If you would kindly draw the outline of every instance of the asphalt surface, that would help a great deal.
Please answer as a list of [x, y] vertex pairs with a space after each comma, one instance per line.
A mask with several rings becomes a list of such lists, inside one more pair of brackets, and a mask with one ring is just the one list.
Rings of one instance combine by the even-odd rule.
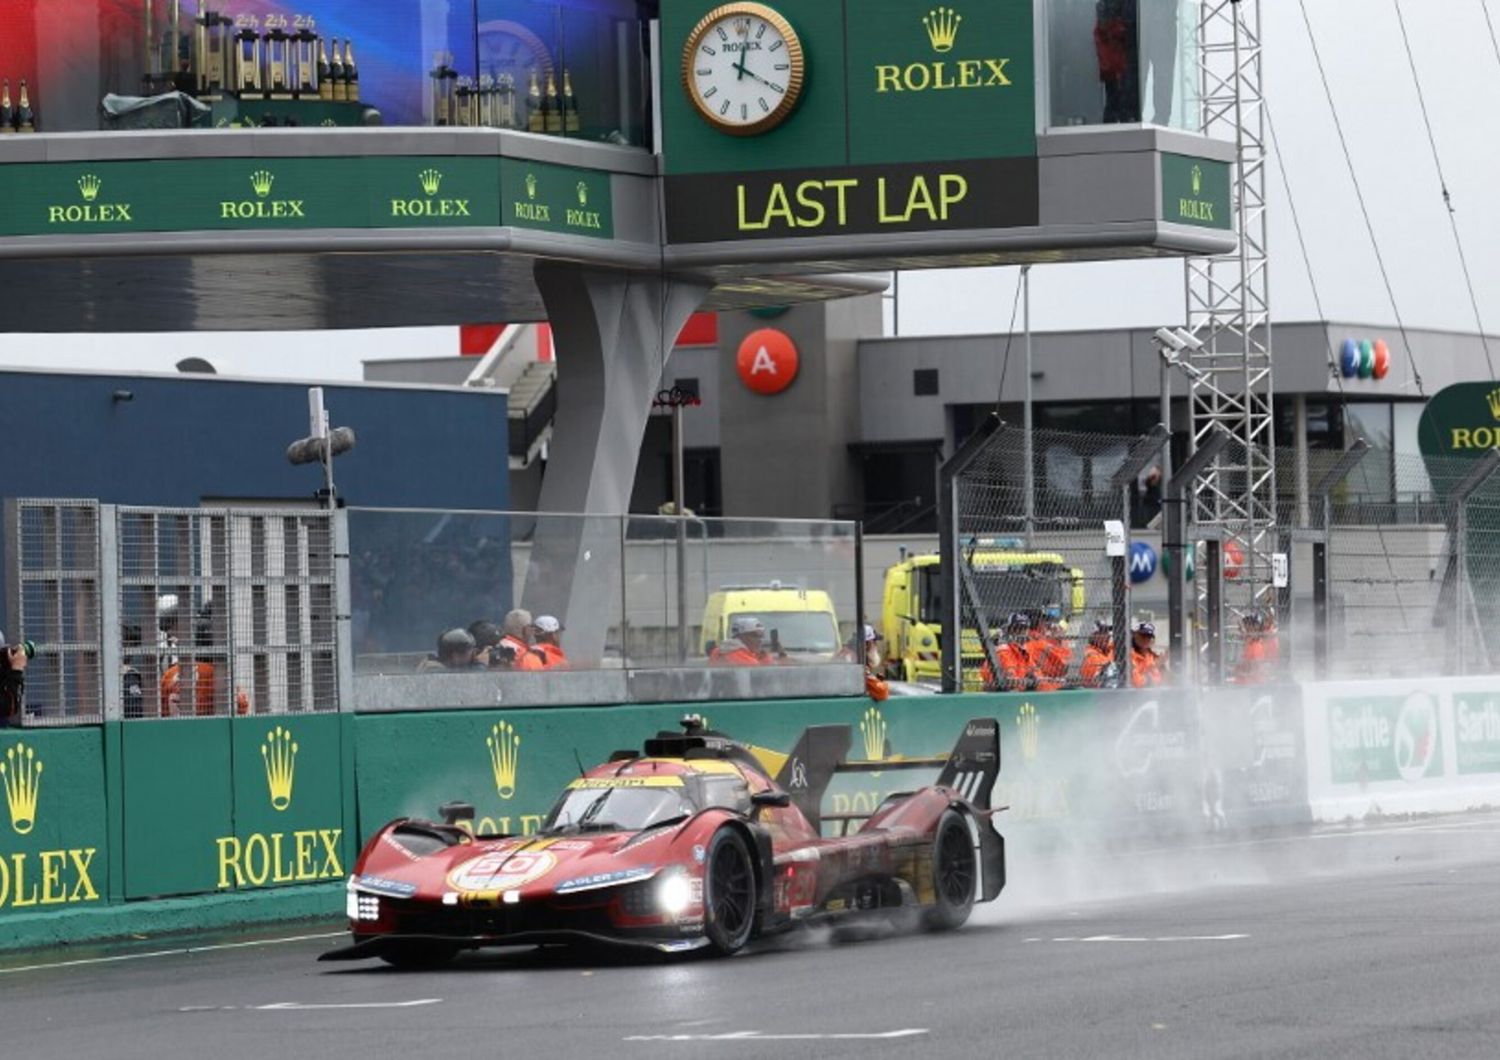
[[8, 957], [0, 967], [0, 1038], [6, 1058], [324, 1057], [741, 1057], [1224, 1057], [1500, 1057], [1500, 816], [1471, 816], [1365, 828], [1335, 829], [1181, 850], [1156, 849], [1109, 855], [1011, 853], [1011, 888], [957, 933], [836, 941], [806, 935], [726, 961], [645, 959], [529, 951], [469, 956], [443, 972], [395, 972], [378, 965], [320, 965], [313, 959], [338, 938], [212, 940], [190, 950], [149, 942], [107, 953], [57, 952]]

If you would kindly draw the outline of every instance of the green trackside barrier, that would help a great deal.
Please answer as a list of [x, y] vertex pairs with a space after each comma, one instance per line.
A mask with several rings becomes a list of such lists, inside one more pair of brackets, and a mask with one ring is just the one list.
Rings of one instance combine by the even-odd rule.
[[129, 899], [222, 892], [313, 883], [343, 878], [348, 857], [344, 823], [346, 786], [352, 783], [345, 766], [342, 742], [345, 720], [337, 714], [270, 717], [130, 721], [123, 724], [122, 759], [124, 818], [124, 895]]
[[[993, 802], [1009, 806], [1004, 825], [1065, 827], [1108, 822], [1110, 833], [1219, 827], [1231, 814], [1253, 824], [1274, 804], [1295, 806], [1300, 757], [1270, 764], [1288, 775], [1274, 784], [1257, 783], [1268, 763], [1228, 762], [1225, 771], [1205, 770], [1196, 703], [1181, 693], [1082, 692], [900, 697], [876, 704], [862, 698], [594, 708], [526, 709], [356, 716], [354, 722], [360, 839], [396, 816], [434, 817], [442, 802], [473, 802], [480, 829], [516, 833], [534, 832], [569, 779], [617, 749], [634, 748], [658, 729], [673, 729], [690, 710], [704, 714], [710, 726], [751, 744], [786, 755], [805, 726], [840, 722], [852, 726], [851, 759], [868, 761], [941, 755], [951, 750], [966, 720], [981, 716], [996, 716], [1002, 725], [1002, 771]], [[906, 789], [926, 779], [907, 771], [839, 775], [828, 791], [827, 808], [834, 812], [867, 812], [893, 791]], [[1277, 725], [1300, 725], [1295, 704], [1279, 713]], [[1205, 801], [1205, 783], [1215, 790]]]
[[6, 730], [0, 733], [0, 788], [5, 806], [0, 812], [0, 921], [17, 915], [103, 905], [109, 897], [111, 864], [106, 801], [105, 761], [102, 731], [98, 727], [50, 730]]

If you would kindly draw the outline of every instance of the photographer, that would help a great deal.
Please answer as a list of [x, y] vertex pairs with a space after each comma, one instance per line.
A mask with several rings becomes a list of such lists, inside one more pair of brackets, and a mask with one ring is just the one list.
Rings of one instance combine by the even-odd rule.
[[34, 649], [28, 641], [12, 647], [8, 644], [2, 631], [0, 634], [0, 727], [19, 727], [22, 723], [25, 685], [24, 672], [30, 659], [34, 653]]

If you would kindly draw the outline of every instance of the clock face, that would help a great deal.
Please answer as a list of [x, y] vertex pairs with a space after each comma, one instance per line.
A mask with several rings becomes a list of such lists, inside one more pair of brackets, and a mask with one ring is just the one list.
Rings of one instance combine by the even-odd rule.
[[769, 6], [752, 2], [729, 3], [708, 13], [690, 33], [683, 54], [683, 82], [688, 95], [700, 115], [714, 127], [733, 135], [753, 135], [776, 127], [791, 113], [801, 92], [805, 73], [804, 58], [800, 41], [789, 23]]

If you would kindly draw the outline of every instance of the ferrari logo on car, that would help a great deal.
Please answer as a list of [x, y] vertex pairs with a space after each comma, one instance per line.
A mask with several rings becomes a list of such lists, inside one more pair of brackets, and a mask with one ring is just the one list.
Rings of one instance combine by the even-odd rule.
[[515, 793], [521, 738], [510, 723], [502, 720], [492, 727], [490, 736], [486, 738], [492, 772], [498, 796], [503, 800], [509, 800]]

